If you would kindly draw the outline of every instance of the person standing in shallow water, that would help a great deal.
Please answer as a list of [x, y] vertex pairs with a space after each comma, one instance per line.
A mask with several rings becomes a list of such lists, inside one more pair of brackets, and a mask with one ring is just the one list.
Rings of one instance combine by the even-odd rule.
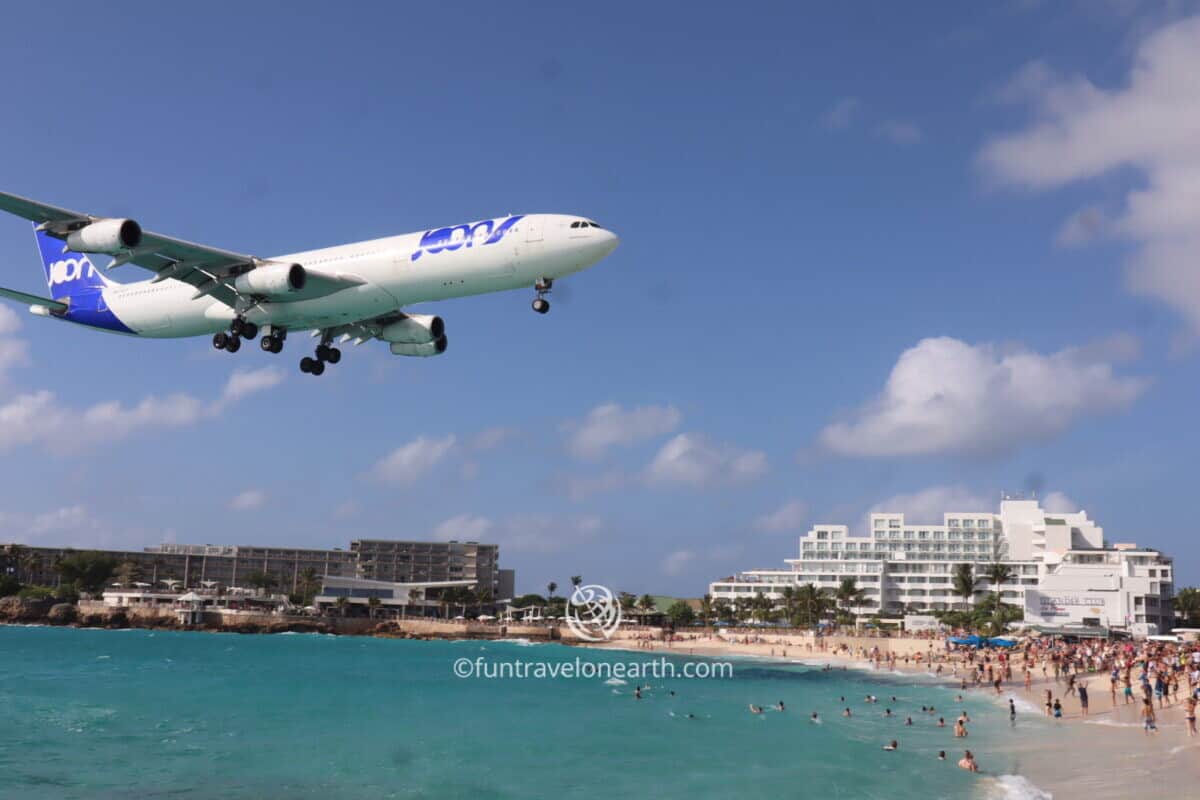
[[1078, 697], [1081, 707], [1081, 715], [1086, 718], [1089, 714], [1089, 699], [1086, 681], [1081, 681], [1078, 683], [1077, 692]]

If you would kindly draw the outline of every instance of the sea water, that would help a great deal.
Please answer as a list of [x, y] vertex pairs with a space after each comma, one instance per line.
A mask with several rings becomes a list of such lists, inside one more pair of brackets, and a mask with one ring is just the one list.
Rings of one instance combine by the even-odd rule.
[[[596, 678], [463, 679], [453, 674], [456, 659], [561, 663], [650, 661], [658, 655], [503, 642], [433, 642], [311, 635], [244, 635], [189, 632], [81, 630], [43, 627], [0, 627], [0, 798], [322, 798], [765, 798], [944, 798], [1016, 796], [1036, 791], [1009, 775], [1001, 741], [1009, 735], [1007, 713], [979, 695], [955, 703], [956, 689], [877, 673], [734, 659], [732, 678], [652, 680], [636, 700], [635, 684]], [[968, 745], [990, 775], [972, 775], [954, 766]], [[953, 738], [952, 725], [963, 709], [972, 717], [969, 740]], [[896, 753], [880, 749], [893, 738], [901, 743]], [[751, 702], [768, 709], [761, 715], [748, 713]], [[921, 705], [937, 707], [935, 716], [921, 713]], [[781, 700], [787, 711], [770, 709]]]

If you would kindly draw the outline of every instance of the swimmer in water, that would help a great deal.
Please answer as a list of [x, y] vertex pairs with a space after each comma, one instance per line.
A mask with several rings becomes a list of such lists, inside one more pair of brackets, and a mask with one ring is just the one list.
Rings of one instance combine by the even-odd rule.
[[946, 755], [945, 751], [939, 751], [938, 756], [938, 760], [941, 761], [945, 761], [946, 757]]
[[893, 740], [887, 745], [883, 746], [883, 751], [893, 751], [897, 750], [899, 746], [897, 740]]
[[635, 689], [634, 697], [639, 700], [642, 698], [642, 694], [640, 686], [636, 686]]
[[944, 728], [946, 724], [944, 718], [940, 717], [939, 717], [937, 725], [937, 727], [942, 728]]
[[905, 726], [911, 726], [914, 724], [912, 719], [911, 716], [907, 716], [909, 717], [906, 717]]
[[958, 766], [963, 769], [972, 772], [978, 772], [979, 770], [976, 760], [971, 751], [967, 750], [964, 754], [963, 758], [958, 762]]
[[843, 712], [843, 716], [848, 718], [852, 717], [851, 709], [847, 707]]
[[883, 716], [889, 718], [893, 716], [890, 708], [887, 708], [883, 714]]
[[776, 705], [776, 710], [781, 711], [781, 712], [786, 710], [785, 707], [784, 703], [781, 699]]
[[821, 721], [817, 712], [813, 711], [811, 715], [810, 720], [811, 722], [819, 724]]
[[749, 709], [752, 714], [763, 714], [763, 708], [752, 703], [749, 705]]

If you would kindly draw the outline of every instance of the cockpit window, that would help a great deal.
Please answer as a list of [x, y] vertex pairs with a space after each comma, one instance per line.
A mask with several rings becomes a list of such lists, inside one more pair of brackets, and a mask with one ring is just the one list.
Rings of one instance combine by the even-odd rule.
[[600, 229], [603, 227], [592, 221], [575, 221], [571, 223], [570, 228], [574, 229], [579, 228], [585, 228], [592, 227]]

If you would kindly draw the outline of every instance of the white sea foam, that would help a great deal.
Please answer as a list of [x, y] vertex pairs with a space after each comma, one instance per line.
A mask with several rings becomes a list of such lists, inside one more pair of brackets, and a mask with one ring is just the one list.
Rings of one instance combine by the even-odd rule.
[[1053, 795], [1041, 789], [1023, 776], [1010, 774], [1005, 774], [995, 778], [992, 789], [988, 794], [998, 800], [1052, 800]]
[[494, 641], [514, 644], [520, 646], [535, 646], [540, 643], [537, 643], [525, 638], [505, 638], [496, 640]]
[[604, 684], [614, 686], [627, 685], [627, 681], [616, 677], [612, 677], [603, 682]]
[[1139, 722], [1119, 722], [1114, 720], [1100, 719], [1083, 720], [1084, 724], [1106, 726], [1111, 727], [1134, 728], [1140, 728], [1144, 725]]

